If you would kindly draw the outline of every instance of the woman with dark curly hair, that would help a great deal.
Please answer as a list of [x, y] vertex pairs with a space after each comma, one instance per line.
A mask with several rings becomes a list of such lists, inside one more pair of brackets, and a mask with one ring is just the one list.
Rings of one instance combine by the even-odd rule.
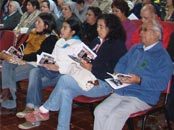
[[97, 57], [90, 63], [83, 60], [81, 62], [81, 66], [83, 67], [92, 73], [96, 77], [98, 82], [89, 90], [85, 90], [81, 88], [74, 78], [68, 75], [64, 75], [60, 77], [56, 85], [49, 98], [38, 110], [28, 114], [25, 117], [27, 121], [34, 123], [38, 121], [42, 121], [50, 119], [49, 118], [49, 110], [52, 111], [59, 111], [58, 119], [58, 123], [57, 130], [70, 130], [70, 122], [72, 106], [72, 102], [74, 97], [81, 95], [92, 97], [97, 97], [107, 95], [111, 93], [112, 92], [112, 88], [106, 83], [104, 79], [109, 77], [110, 76], [106, 73], [108, 72], [113, 73], [114, 67], [120, 58], [122, 56], [126, 53], [125, 40], [125, 33], [121, 23], [118, 17], [117, 17], [112, 14], [102, 14], [104, 15], [100, 16], [97, 22], [97, 27], [98, 37], [90, 44], [92, 49], [97, 55]]
[[100, 8], [96, 7], [89, 7], [87, 11], [86, 18], [85, 22], [82, 24], [82, 30], [81, 28], [82, 32], [82, 36], [81, 37], [83, 42], [88, 45], [90, 43], [96, 38], [98, 34], [97, 33], [97, 21], [98, 17], [102, 14], [102, 10], [101, 12]]
[[111, 6], [112, 10], [112, 13], [117, 16], [118, 16], [121, 21], [124, 28], [126, 32], [126, 45], [127, 49], [130, 49], [131, 47], [131, 40], [130, 40], [132, 37], [133, 32], [137, 29], [136, 25], [130, 20], [127, 18], [129, 14], [129, 8], [127, 2], [123, 0], [117, 0], [113, 1], [113, 2]]

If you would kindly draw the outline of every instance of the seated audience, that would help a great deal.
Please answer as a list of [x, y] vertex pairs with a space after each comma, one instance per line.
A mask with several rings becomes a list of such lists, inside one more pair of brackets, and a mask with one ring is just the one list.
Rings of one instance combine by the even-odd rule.
[[31, 113], [29, 113], [25, 116], [26, 120], [32, 123], [49, 119], [49, 110], [52, 111], [59, 111], [58, 119], [58, 123], [57, 130], [70, 130], [70, 122], [72, 106], [73, 98], [79, 95], [83, 95], [91, 97], [96, 97], [100, 96], [107, 95], [112, 92], [112, 88], [104, 81], [104, 79], [109, 77], [110, 76], [106, 73], [108, 72], [112, 73], [115, 65], [121, 56], [126, 53], [126, 48], [124, 43], [125, 41], [125, 33], [119, 18], [111, 14], [104, 14], [98, 18], [97, 26], [98, 36], [94, 42], [90, 44], [92, 49], [97, 55], [97, 56], [91, 63], [87, 62], [84, 60], [81, 61], [81, 66], [88, 70], [92, 72], [98, 80], [94, 85], [90, 90], [83, 90], [81, 87], [72, 76], [68, 75], [64, 75], [60, 77], [56, 85], [49, 98], [38, 110]]
[[[26, 114], [32, 111], [40, 106], [42, 102], [42, 89], [43, 89], [51, 85], [55, 86], [58, 79], [61, 75], [62, 74], [66, 73], [67, 70], [73, 61], [70, 59], [68, 55], [77, 55], [80, 50], [81, 50], [82, 46], [83, 45], [81, 40], [79, 39], [80, 29], [79, 21], [75, 19], [68, 19], [63, 22], [63, 24], [61, 30], [61, 35], [60, 33], [61, 38], [57, 41], [54, 49], [51, 56], [55, 57], [55, 64], [43, 64], [42, 67], [38, 67], [31, 70], [29, 78], [29, 83], [28, 87], [26, 103], [26, 107], [24, 111], [20, 112], [19, 112], [15, 115], [20, 118], [24, 118]], [[23, 129], [28, 128], [26, 129], [35, 127], [39, 125], [38, 123], [34, 124], [26, 122], [24, 123], [19, 125], [19, 128]]]
[[96, 108], [94, 112], [95, 117], [94, 124], [94, 130], [122, 130], [125, 123], [131, 114], [136, 112], [151, 108], [152, 106], [156, 105], [159, 100], [159, 97], [161, 93], [166, 87], [168, 83], [171, 78], [172, 72], [172, 62], [167, 52], [163, 47], [161, 42], [162, 34], [161, 27], [157, 22], [153, 21], [152, 23], [143, 24], [142, 29], [140, 33], [141, 39], [141, 44], [134, 47], [124, 56], [120, 59], [115, 68], [113, 72], [118, 73], [128, 74], [132, 77], [126, 78], [128, 77], [121, 77], [120, 79], [122, 83], [131, 84], [127, 86], [119, 89], [118, 89], [100, 104]]
[[40, 12], [39, 9], [39, 4], [37, 0], [28, 0], [27, 3], [26, 7], [27, 11], [23, 14], [18, 25], [16, 26], [14, 30], [16, 33], [16, 34], [20, 33], [21, 29], [21, 28], [25, 27], [28, 28], [28, 32], [27, 30], [28, 34], [34, 26], [34, 24], [36, 20], [36, 19]]
[[[16, 82], [24, 79], [28, 79], [29, 73], [32, 68], [34, 68], [33, 64], [30, 64], [30, 62], [35, 62], [37, 58], [37, 54], [41, 54], [41, 52], [44, 52], [51, 53], [57, 40], [57, 37], [54, 32], [56, 25], [54, 18], [51, 14], [45, 13], [41, 13], [37, 18], [35, 24], [35, 28], [31, 33], [30, 31], [29, 37], [26, 42], [24, 50], [22, 52], [23, 45], [21, 45], [21, 47], [20, 51], [24, 54], [22, 60], [21, 58], [22, 65], [19, 65], [15, 63], [16, 59], [9, 55], [8, 58], [10, 59], [8, 63], [8, 61], [3, 61], [2, 66], [2, 86], [1, 99], [0, 97], [1, 103], [1, 107], [8, 108], [6, 109], [12, 108], [16, 108], [16, 94], [15, 96], [16, 88]], [[12, 100], [9, 100], [10, 97], [12, 97]]]
[[8, 5], [8, 15], [4, 16], [2, 21], [3, 27], [0, 29], [12, 30], [16, 27], [19, 22], [22, 15], [23, 15], [22, 11], [18, 2], [14, 1], [10, 1]]
[[120, 18], [121, 21], [126, 32], [126, 45], [127, 49], [130, 49], [131, 45], [131, 41], [132, 35], [136, 30], [138, 28], [132, 21], [127, 18], [129, 13], [129, 8], [127, 2], [126, 2], [123, 0], [116, 0], [112, 3], [111, 7], [112, 9], [112, 13]]
[[81, 31], [82, 29], [81, 37], [83, 42], [88, 45], [89, 44], [96, 38], [98, 34], [97, 31], [97, 21], [98, 17], [102, 14], [102, 10], [101, 12], [100, 8], [96, 7], [89, 7], [86, 15], [86, 21], [82, 24]]

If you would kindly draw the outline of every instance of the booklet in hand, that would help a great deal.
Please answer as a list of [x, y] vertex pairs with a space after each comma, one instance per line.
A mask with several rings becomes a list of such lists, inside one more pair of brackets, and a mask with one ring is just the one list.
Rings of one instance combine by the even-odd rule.
[[112, 87], [112, 88], [117, 89], [125, 87], [129, 85], [131, 84], [123, 83], [118, 79], [121, 77], [125, 77], [129, 78], [132, 76], [130, 75], [119, 73], [115, 74], [107, 73], [108, 74], [111, 76], [112, 76], [112, 78], [108, 78], [104, 80]]
[[13, 46], [11, 46], [6, 52], [5, 50], [6, 53], [20, 59], [23, 57], [23, 52], [20, 51]]
[[97, 56], [89, 47], [84, 44], [83, 43], [83, 47], [82, 48], [77, 55], [78, 56], [70, 55], [69, 56], [70, 58], [75, 61], [80, 63], [82, 59], [83, 60], [84, 60], [88, 62], [89, 63], [91, 63], [93, 59], [94, 60]]
[[37, 63], [38, 65], [47, 64], [55, 64], [55, 58], [50, 54], [43, 52], [42, 51], [41, 55], [37, 55]]

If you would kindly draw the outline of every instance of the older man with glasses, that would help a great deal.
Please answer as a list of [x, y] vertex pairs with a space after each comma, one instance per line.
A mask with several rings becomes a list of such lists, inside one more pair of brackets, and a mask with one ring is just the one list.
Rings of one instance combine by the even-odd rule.
[[172, 73], [172, 62], [167, 52], [163, 47], [161, 41], [162, 35], [161, 26], [157, 21], [153, 20], [152, 21], [142, 25], [142, 28], [140, 32], [141, 39], [141, 43], [132, 48], [129, 52], [120, 59], [115, 68], [114, 72], [119, 73], [128, 74], [131, 76], [128, 78], [121, 77], [120, 79], [122, 83], [126, 83], [131, 84], [126, 87], [118, 89], [105, 100], [96, 108], [94, 113], [95, 117], [94, 126], [94, 130], [122, 130], [123, 127], [127, 119], [129, 118], [130, 114], [150, 108], [158, 102], [160, 94], [165, 88], [171, 77]]

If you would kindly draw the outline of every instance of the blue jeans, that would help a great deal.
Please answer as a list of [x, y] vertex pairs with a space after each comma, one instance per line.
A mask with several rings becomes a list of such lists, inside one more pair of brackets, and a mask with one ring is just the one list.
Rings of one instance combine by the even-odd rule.
[[34, 67], [34, 66], [29, 64], [21, 65], [14, 64], [4, 61], [3, 60], [2, 67], [2, 89], [9, 88], [12, 96], [13, 97], [13, 101], [8, 102], [10, 101], [8, 100], [3, 102], [1, 105], [6, 108], [15, 108], [16, 106], [16, 94], [15, 96], [16, 88], [16, 82], [21, 80], [28, 79], [29, 74], [31, 69], [35, 68]]
[[98, 86], [94, 86], [91, 90], [87, 91], [82, 90], [75, 80], [70, 76], [66, 75], [62, 75], [64, 76], [61, 76], [56, 85], [49, 98], [43, 105], [46, 109], [53, 111], [58, 111], [59, 109], [58, 124], [57, 130], [69, 130], [70, 128], [70, 122], [72, 107], [73, 98], [80, 95], [83, 95], [91, 97], [97, 97], [106, 95], [110, 94], [113, 90], [112, 89], [106, 82], [99, 80], [99, 84]]
[[27, 102], [27, 106], [30, 107], [35, 108], [40, 106], [42, 102], [42, 89], [46, 88], [44, 87], [52, 86], [54, 87], [57, 82], [58, 79], [61, 74], [59, 72], [55, 72], [47, 70], [43, 67], [37, 67], [35, 68], [30, 71], [29, 78], [29, 82], [28, 86], [26, 102]]

